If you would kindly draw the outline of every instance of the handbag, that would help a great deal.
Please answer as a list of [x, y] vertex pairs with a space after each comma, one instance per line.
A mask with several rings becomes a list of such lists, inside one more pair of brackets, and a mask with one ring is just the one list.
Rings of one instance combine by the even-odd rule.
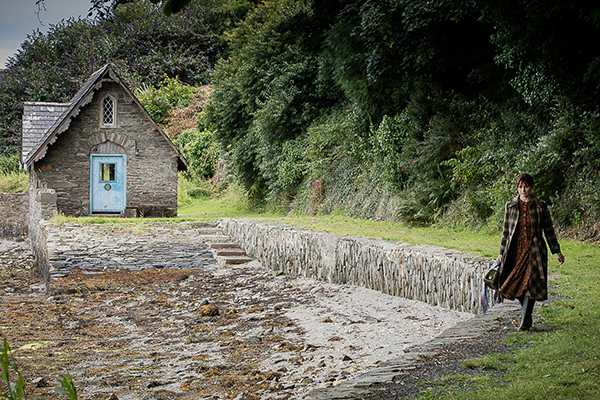
[[496, 259], [492, 265], [492, 266], [484, 276], [484, 282], [487, 287], [493, 290], [498, 290], [498, 282], [499, 280], [501, 263]]

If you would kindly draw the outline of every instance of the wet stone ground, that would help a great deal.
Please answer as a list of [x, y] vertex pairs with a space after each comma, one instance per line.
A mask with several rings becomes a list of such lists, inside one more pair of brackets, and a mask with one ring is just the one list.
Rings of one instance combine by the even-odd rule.
[[[223, 238], [195, 226], [165, 224], [137, 225], [118, 225], [89, 226], [57, 225], [50, 226], [56, 260], [64, 261], [46, 290], [33, 265], [27, 241], [0, 241], [0, 329], [7, 338], [27, 385], [28, 399], [57, 399], [51, 388], [68, 369], [82, 399], [295, 399], [313, 395], [324, 399], [342, 396], [364, 396], [364, 391], [354, 389], [348, 382], [364, 379], [370, 370], [437, 336], [459, 322], [471, 320], [472, 316], [441, 309], [354, 287], [316, 282], [302, 277], [283, 275], [276, 276], [256, 262], [235, 266], [219, 266], [205, 243]], [[415, 394], [420, 382], [437, 365], [451, 365], [432, 361], [431, 367], [410, 366], [396, 374], [406, 380], [371, 385], [371, 398], [401, 398]], [[419, 357], [419, 362], [459, 352], [447, 348], [429, 357]], [[493, 337], [487, 342], [490, 351], [499, 350], [497, 342]], [[453, 334], [464, 338], [464, 332], [459, 329]], [[469, 349], [465, 348], [460, 357], [468, 357]], [[473, 327], [465, 326], [463, 331], [473, 331]], [[168, 253], [174, 257], [161, 258]]]

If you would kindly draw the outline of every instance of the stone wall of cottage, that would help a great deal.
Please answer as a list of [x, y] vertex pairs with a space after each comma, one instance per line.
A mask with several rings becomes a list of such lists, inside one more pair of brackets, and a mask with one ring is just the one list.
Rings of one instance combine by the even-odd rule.
[[26, 235], [28, 227], [28, 218], [29, 196], [27, 193], [0, 193], [0, 237], [17, 237]]
[[427, 246], [415, 246], [353, 236], [335, 235], [286, 226], [232, 219], [220, 219], [220, 228], [250, 255], [277, 274], [289, 273], [318, 279], [337, 284], [352, 284], [454, 310], [473, 313], [480, 313], [479, 295], [483, 285], [483, 275], [490, 267], [491, 261], [457, 251]]
[[[34, 164], [34, 169], [46, 187], [56, 190], [58, 210], [62, 213], [68, 215], [82, 216], [89, 215], [90, 205], [90, 153], [104, 153], [108, 149], [113, 153], [126, 154], [127, 165], [126, 176], [126, 208], [138, 209], [143, 216], [177, 216], [177, 154], [133, 100], [121, 86], [112, 82], [104, 82], [87, 105], [81, 107], [79, 114], [71, 120], [69, 128], [58, 135], [54, 144], [50, 145], [44, 158]], [[101, 103], [106, 94], [111, 94], [116, 100], [117, 111], [115, 127], [108, 128], [101, 125]]]

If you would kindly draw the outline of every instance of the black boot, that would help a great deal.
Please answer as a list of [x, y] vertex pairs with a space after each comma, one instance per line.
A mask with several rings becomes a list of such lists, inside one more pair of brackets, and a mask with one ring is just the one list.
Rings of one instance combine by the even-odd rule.
[[523, 305], [523, 303], [525, 295], [524, 295], [517, 297], [517, 299], [522, 307]]
[[535, 301], [528, 296], [524, 296], [522, 304], [523, 307], [522, 312], [522, 319], [520, 327], [517, 329], [520, 331], [527, 331], [531, 328], [532, 324], [532, 314], [535, 303]]

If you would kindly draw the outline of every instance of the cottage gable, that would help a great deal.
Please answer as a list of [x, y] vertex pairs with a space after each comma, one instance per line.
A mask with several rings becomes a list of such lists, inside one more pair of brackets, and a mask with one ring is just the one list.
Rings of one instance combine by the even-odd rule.
[[[30, 126], [30, 121], [38, 119], [41, 114], [41, 109], [51, 104], [57, 109], [62, 107], [62, 111], [48, 128], [27, 153], [22, 152], [22, 162], [28, 166], [34, 161], [38, 161], [44, 157], [48, 146], [56, 142], [56, 136], [69, 128], [70, 121], [79, 114], [80, 108], [91, 102], [95, 92], [102, 88], [103, 83], [112, 82], [119, 84], [129, 97], [142, 111], [155, 128], [166, 140], [178, 155], [178, 168], [184, 171], [187, 167], [187, 162], [179, 152], [166, 134], [150, 116], [138, 100], [123, 82], [110, 64], [107, 64], [99, 70], [93, 73], [68, 104], [54, 103], [29, 103], [37, 106], [24, 110], [23, 123], [24, 139], [27, 135], [28, 144], [32, 142], [40, 135], [41, 125], [34, 132], [29, 129], [25, 135], [25, 120]], [[56, 115], [59, 111], [46, 111], [46, 121], [50, 121], [50, 114]], [[110, 123], [110, 127], [116, 127], [116, 119]], [[111, 94], [106, 96], [114, 101], [114, 96]], [[103, 117], [106, 111], [102, 109]]]
[[91, 76], [68, 104], [46, 103], [26, 103], [24, 108], [23, 125], [22, 165], [30, 170], [30, 186], [34, 189], [41, 186], [56, 190], [58, 210], [66, 214], [83, 215], [98, 213], [125, 213], [125, 209], [134, 209], [145, 215], [176, 215], [177, 205], [177, 171], [186, 169], [186, 161], [163, 130], [152, 119], [136, 97], [122, 81], [110, 65], [106, 65]]

